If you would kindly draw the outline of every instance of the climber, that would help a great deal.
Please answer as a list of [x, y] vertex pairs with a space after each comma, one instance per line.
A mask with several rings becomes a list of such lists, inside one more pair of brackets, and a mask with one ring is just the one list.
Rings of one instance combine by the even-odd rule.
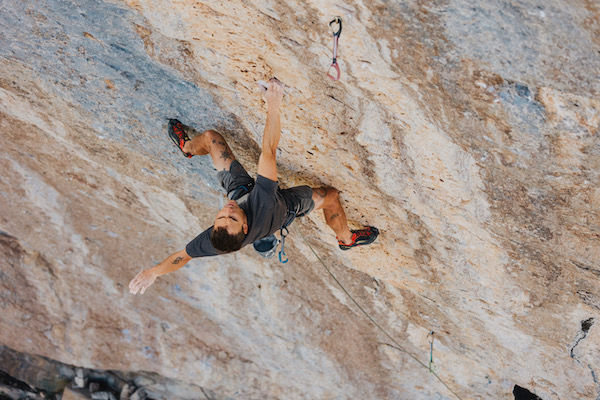
[[[222, 135], [213, 130], [208, 130], [190, 140], [179, 121], [171, 120], [169, 124], [169, 134], [186, 157], [210, 154], [217, 172], [217, 176], [230, 198], [237, 198], [239, 201], [229, 200], [217, 214], [213, 225], [187, 244], [186, 248], [173, 254], [154, 267], [140, 272], [129, 284], [130, 292], [143, 294], [158, 276], [174, 271], [182, 267], [192, 258], [229, 253], [272, 234], [289, 221], [290, 216], [302, 216], [314, 209], [323, 209], [326, 222], [336, 233], [340, 249], [345, 250], [358, 246], [372, 243], [378, 235], [378, 230], [372, 226], [357, 230], [349, 229], [344, 211], [339, 200], [339, 192], [332, 188], [317, 188], [313, 189], [308, 186], [299, 186], [288, 189], [279, 189], [277, 179], [276, 152], [281, 133], [279, 109], [282, 101], [284, 84], [274, 78], [268, 82], [265, 96], [267, 105], [267, 120], [263, 138], [262, 152], [259, 158], [257, 178], [255, 182], [236, 159]], [[239, 199], [240, 194], [246, 195]]]

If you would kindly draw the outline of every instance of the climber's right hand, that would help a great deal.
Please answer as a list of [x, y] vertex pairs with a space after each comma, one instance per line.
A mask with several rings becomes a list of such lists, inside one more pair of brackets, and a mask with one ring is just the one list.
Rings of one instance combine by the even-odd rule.
[[136, 295], [139, 291], [143, 295], [147, 288], [153, 284], [156, 279], [158, 275], [152, 269], [148, 269], [140, 272], [133, 278], [129, 284], [129, 289], [132, 294]]

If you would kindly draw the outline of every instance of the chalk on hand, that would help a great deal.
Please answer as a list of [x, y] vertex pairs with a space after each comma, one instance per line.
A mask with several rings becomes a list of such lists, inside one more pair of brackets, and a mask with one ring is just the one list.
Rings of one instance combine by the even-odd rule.
[[267, 82], [263, 81], [264, 80], [261, 80], [257, 81], [257, 83], [261, 89], [261, 90], [266, 91], [267, 91]]
[[[268, 82], [267, 82], [263, 80], [259, 80], [256, 82], [263, 92], [266, 92], [268, 89]], [[288, 85], [284, 84], [284, 94], [290, 95], [290, 89], [291, 89]]]

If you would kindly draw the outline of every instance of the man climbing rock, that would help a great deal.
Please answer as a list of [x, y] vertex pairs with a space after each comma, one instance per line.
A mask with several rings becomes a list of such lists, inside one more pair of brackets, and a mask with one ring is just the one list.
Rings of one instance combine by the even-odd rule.
[[327, 223], [337, 235], [339, 247], [343, 250], [373, 242], [378, 235], [378, 230], [372, 226], [357, 230], [349, 230], [344, 211], [339, 200], [339, 192], [332, 188], [319, 188], [313, 189], [308, 186], [300, 186], [287, 189], [279, 189], [277, 179], [276, 153], [281, 133], [280, 117], [279, 110], [283, 96], [283, 84], [275, 78], [269, 81], [266, 92], [267, 120], [263, 138], [262, 150], [258, 164], [258, 172], [256, 181], [249, 176], [244, 168], [236, 159], [222, 135], [211, 129], [190, 140], [179, 121], [171, 120], [169, 124], [169, 134], [186, 157], [198, 156], [210, 154], [217, 171], [217, 175], [229, 198], [238, 200], [230, 200], [217, 214], [213, 225], [187, 244], [186, 248], [171, 255], [155, 267], [140, 272], [129, 284], [130, 292], [143, 294], [158, 276], [174, 271], [182, 267], [193, 258], [229, 253], [269, 236], [287, 224], [296, 216], [302, 216], [315, 209], [322, 209]]

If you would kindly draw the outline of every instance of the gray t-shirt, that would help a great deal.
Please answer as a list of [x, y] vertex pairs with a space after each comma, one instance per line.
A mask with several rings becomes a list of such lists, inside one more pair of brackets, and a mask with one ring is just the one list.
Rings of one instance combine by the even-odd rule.
[[[278, 182], [270, 180], [258, 174], [255, 185], [246, 201], [239, 204], [241, 209], [245, 212], [248, 222], [248, 233], [241, 247], [243, 247], [271, 234], [278, 230], [284, 223], [287, 213], [287, 206], [283, 196], [278, 188]], [[187, 254], [192, 257], [201, 257], [218, 255], [219, 253], [212, 245], [210, 241], [210, 236], [213, 229], [213, 225], [187, 244], [186, 249]]]

